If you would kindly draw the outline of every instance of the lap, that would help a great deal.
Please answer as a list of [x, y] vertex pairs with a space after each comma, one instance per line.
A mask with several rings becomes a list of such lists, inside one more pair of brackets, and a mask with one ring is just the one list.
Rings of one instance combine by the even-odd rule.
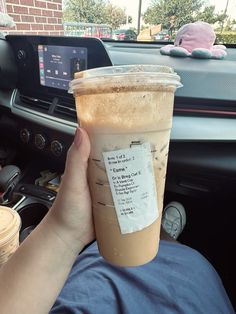
[[148, 264], [142, 266], [130, 268], [115, 267], [107, 263], [99, 254], [96, 243], [93, 244], [80, 255], [75, 263], [68, 279], [51, 312], [52, 313], [116, 313], [141, 313], [145, 312], [150, 313], [154, 312], [167, 313], [234, 313], [220, 279], [212, 265], [198, 252], [186, 246], [176, 243], [165, 241], [160, 241], [160, 246], [158, 254], [156, 258]]

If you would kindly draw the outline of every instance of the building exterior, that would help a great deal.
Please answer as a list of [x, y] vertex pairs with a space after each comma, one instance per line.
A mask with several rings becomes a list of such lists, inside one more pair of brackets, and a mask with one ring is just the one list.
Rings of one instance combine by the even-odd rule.
[[62, 14], [62, 0], [0, 0], [0, 12], [6, 13], [14, 19], [16, 26], [12, 28], [1, 28], [0, 26], [0, 31], [13, 34], [21, 33], [22, 34], [49, 35], [63, 35]]

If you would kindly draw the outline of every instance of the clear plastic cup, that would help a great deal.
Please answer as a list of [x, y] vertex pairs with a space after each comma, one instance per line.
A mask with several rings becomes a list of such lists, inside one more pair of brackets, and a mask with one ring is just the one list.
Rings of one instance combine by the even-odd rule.
[[145, 264], [154, 258], [158, 252], [161, 220], [170, 134], [172, 123], [174, 96], [177, 87], [181, 87], [180, 78], [170, 67], [153, 65], [130, 65], [99, 68], [76, 73], [75, 78], [69, 86], [75, 97], [78, 119], [81, 125], [88, 132], [91, 143], [91, 153], [89, 161], [88, 175], [92, 198], [94, 223], [99, 250], [102, 256], [110, 263], [121, 266], [135, 266]]
[[0, 267], [9, 259], [11, 255], [15, 252], [19, 245], [19, 233], [21, 225], [21, 220], [19, 214], [14, 210], [8, 207], [2, 206], [0, 206]]

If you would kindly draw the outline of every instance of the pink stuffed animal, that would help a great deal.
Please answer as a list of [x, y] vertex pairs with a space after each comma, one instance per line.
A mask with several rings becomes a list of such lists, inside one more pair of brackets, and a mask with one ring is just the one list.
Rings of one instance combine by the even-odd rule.
[[216, 37], [215, 33], [211, 25], [205, 22], [199, 22], [187, 24], [181, 27], [177, 33], [174, 45], [166, 45], [160, 49], [160, 54], [181, 57], [190, 57], [207, 59], [211, 58], [218, 59], [223, 59], [227, 54], [225, 45], [214, 45]]

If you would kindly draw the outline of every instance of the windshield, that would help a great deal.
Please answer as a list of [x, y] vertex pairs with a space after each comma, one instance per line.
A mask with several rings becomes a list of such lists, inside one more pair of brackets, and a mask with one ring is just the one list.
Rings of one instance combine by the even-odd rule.
[[105, 40], [130, 41], [146, 41], [171, 42], [175, 40], [176, 34], [180, 27], [185, 24], [197, 21], [204, 21], [210, 23], [213, 27], [216, 34], [216, 42], [226, 44], [236, 44], [236, 0], [150, 0], [82, 0], [0, 0], [0, 32], [4, 34], [14, 33], [14, 34], [51, 35], [79, 36], [84, 37], [97, 37]]

